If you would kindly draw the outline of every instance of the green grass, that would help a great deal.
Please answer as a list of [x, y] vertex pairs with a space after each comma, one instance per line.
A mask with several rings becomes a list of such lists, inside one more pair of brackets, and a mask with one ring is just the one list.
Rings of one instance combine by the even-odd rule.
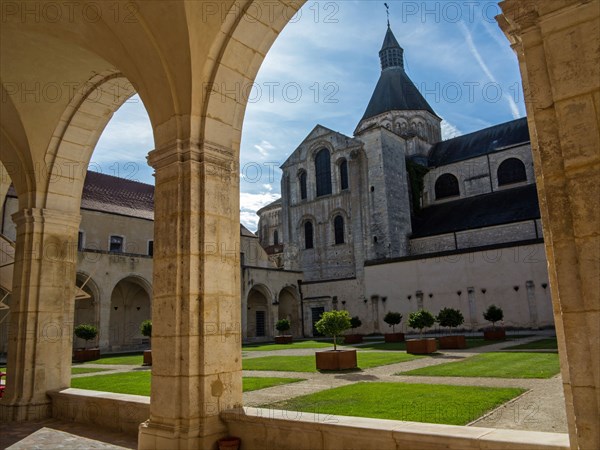
[[402, 373], [402, 375], [430, 376], [479, 377], [512, 378], [549, 378], [559, 373], [559, 364], [558, 355], [553, 353], [506, 353], [492, 352], [479, 355], [460, 361], [417, 369]]
[[280, 350], [299, 349], [322, 348], [333, 347], [333, 342], [325, 342], [310, 340], [307, 341], [303, 341], [295, 342], [291, 344], [252, 344], [243, 346], [242, 349], [244, 351], [271, 351]]
[[538, 340], [528, 343], [509, 347], [505, 348], [506, 349], [522, 350], [537, 349], [557, 349], [557, 342], [556, 338], [552, 338], [548, 339], [544, 339]]
[[151, 371], [144, 371], [128, 372], [77, 378], [71, 379], [71, 387], [75, 388], [136, 395], [150, 396], [150, 389]]
[[323, 414], [364, 417], [384, 419], [458, 425], [464, 425], [526, 391], [518, 388], [498, 388], [396, 383], [361, 383], [336, 388], [267, 405], [271, 408], [306, 412], [320, 415], [319, 421], [323, 420]]
[[70, 370], [73, 375], [80, 374], [92, 373], [99, 372], [103, 372], [108, 370], [110, 369], [92, 368], [88, 368], [74, 367]]
[[[71, 387], [75, 388], [108, 392], [147, 396], [150, 396], [151, 371], [138, 371], [113, 374], [77, 378], [71, 379]], [[304, 381], [303, 379], [295, 378], [279, 378], [271, 377], [267, 378], [251, 377], [243, 377], [243, 391], [247, 392], [284, 384]]]
[[244, 377], [242, 381], [243, 381], [243, 391], [248, 392], [262, 389], [270, 387], [304, 381], [304, 379], [298, 378], [290, 378], [260, 377]]
[[[302, 372], [317, 372], [316, 367], [315, 355], [306, 355], [304, 356], [272, 356], [246, 359], [242, 361], [243, 370], [281, 371]], [[357, 356], [359, 368], [364, 369], [390, 364], [408, 361], [421, 357], [404, 353], [368, 352], [358, 352]]]
[[86, 362], [86, 364], [97, 364], [120, 365], [136, 365], [140, 366], [143, 362], [143, 354], [129, 354], [127, 355], [102, 357], [98, 360]]
[[[397, 351], [406, 351], [406, 342], [390, 343], [379, 342], [367, 345], [355, 344], [351, 346], [358, 349], [367, 350]], [[481, 338], [466, 338], [467, 348], [474, 348], [492, 344], [497, 343], [493, 341], [486, 341]]]

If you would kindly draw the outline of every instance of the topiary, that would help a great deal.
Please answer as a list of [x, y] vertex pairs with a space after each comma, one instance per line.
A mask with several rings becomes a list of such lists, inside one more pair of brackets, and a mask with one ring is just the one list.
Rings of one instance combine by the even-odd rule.
[[358, 316], [355, 316], [351, 318], [351, 328], [354, 329], [360, 327], [362, 324], [362, 322]]
[[146, 337], [151, 338], [152, 332], [152, 321], [150, 320], [146, 320], [141, 323], [140, 327], [140, 331], [142, 335]]
[[420, 310], [415, 312], [410, 313], [408, 322], [410, 327], [414, 329], [418, 329], [421, 336], [423, 328], [428, 328], [432, 326], [435, 322], [435, 318], [429, 311], [425, 310]]
[[394, 332], [395, 334], [395, 325], [397, 325], [401, 322], [402, 318], [403, 317], [401, 313], [397, 312], [389, 312], [385, 315], [384, 320], [388, 325], [392, 327], [393, 334]]
[[96, 326], [89, 324], [82, 324], [75, 327], [74, 332], [77, 337], [81, 339], [85, 340], [85, 349], [87, 349], [87, 342], [94, 339], [98, 334], [98, 330]]
[[351, 318], [349, 312], [344, 310], [338, 311], [334, 310], [334, 311], [325, 312], [315, 326], [318, 332], [329, 337], [333, 337], [334, 347], [334, 351], [337, 350], [337, 337], [343, 332], [351, 327]]
[[455, 309], [451, 308], [443, 308], [437, 315], [436, 319], [440, 326], [452, 328], [460, 326], [464, 321], [464, 317], [460, 310]]
[[291, 327], [290, 321], [287, 319], [281, 319], [276, 323], [275, 328], [281, 333], [282, 333], [290, 329]]
[[492, 323], [492, 324], [495, 329], [495, 323], [499, 321], [503, 320], [503, 310], [499, 307], [498, 307], [493, 304], [488, 307], [487, 311], [483, 313], [483, 315], [484, 319]]

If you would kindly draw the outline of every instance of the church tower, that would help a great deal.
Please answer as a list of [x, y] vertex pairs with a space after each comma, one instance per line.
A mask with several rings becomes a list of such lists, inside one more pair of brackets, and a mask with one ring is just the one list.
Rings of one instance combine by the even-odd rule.
[[366, 238], [366, 259], [375, 260], [406, 256], [411, 252], [408, 247], [409, 237], [412, 231], [410, 189], [406, 166], [407, 158], [427, 166], [427, 156], [432, 146], [441, 140], [441, 120], [408, 76], [405, 70], [404, 51], [395, 37], [388, 22], [387, 31], [379, 55], [381, 63], [381, 74], [366, 110], [355, 131], [356, 138], [363, 142], [367, 168], [369, 207], [362, 213], [367, 217]]
[[373, 127], [382, 126], [400, 136], [407, 141], [407, 156], [425, 159], [431, 146], [441, 140], [441, 120], [408, 76], [405, 70], [404, 51], [395, 37], [388, 23], [387, 31], [379, 54], [381, 65], [381, 75], [365, 112], [355, 131], [355, 135], [359, 135], [366, 130]]

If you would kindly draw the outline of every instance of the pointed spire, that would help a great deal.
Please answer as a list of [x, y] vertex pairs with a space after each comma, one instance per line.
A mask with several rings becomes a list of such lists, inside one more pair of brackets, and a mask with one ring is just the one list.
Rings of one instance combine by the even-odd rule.
[[395, 37], [388, 23], [388, 26], [382, 47], [379, 53], [382, 71], [388, 69], [399, 68], [404, 69], [404, 60], [403, 55], [404, 51]]

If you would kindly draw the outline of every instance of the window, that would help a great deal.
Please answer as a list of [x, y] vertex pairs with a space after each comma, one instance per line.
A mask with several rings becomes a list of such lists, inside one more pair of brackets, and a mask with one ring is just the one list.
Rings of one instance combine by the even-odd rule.
[[441, 199], [460, 195], [459, 186], [457, 178], [453, 175], [449, 174], [442, 174], [437, 180], [435, 184], [435, 195], [436, 199]]
[[275, 229], [273, 237], [273, 241], [275, 246], [279, 245], [279, 237], [277, 229], [276, 231]]
[[109, 251], [113, 253], [121, 253], [123, 250], [123, 241], [124, 241], [123, 237], [119, 236], [110, 236], [110, 244]]
[[345, 239], [344, 238], [344, 221], [343, 216], [339, 215], [335, 217], [334, 222], [334, 227], [335, 243], [336, 245], [340, 244], [344, 244]]
[[317, 191], [317, 197], [332, 194], [331, 172], [330, 155], [328, 149], [322, 149], [317, 154], [315, 158], [316, 179]]
[[522, 161], [516, 158], [509, 158], [502, 162], [497, 170], [498, 184], [500, 186], [527, 181], [527, 177], [526, 173], [525, 166]]
[[342, 161], [342, 162], [339, 167], [340, 177], [340, 186], [341, 190], [346, 190], [349, 188], [348, 171], [348, 164], [346, 160]]
[[305, 200], [307, 197], [307, 176], [306, 172], [302, 171], [299, 176], [300, 188], [300, 195], [302, 200]]
[[153, 240], [149, 240], [148, 243], [148, 254], [149, 256], [153, 256]]
[[314, 247], [313, 234], [313, 226], [311, 222], [306, 222], [304, 225], [305, 248], [306, 249], [313, 249]]
[[84, 247], [84, 233], [83, 231], [79, 231], [78, 234], [78, 240], [77, 247], [78, 251], [82, 251]]

